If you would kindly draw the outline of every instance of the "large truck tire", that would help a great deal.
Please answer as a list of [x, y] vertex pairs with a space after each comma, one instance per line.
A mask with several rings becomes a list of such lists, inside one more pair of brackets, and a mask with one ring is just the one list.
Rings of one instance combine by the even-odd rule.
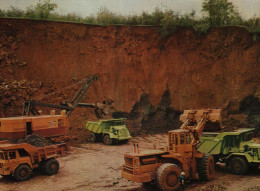
[[31, 175], [31, 169], [27, 164], [23, 164], [19, 166], [15, 169], [13, 176], [15, 180], [20, 181], [25, 181], [29, 179], [30, 179]]
[[44, 164], [44, 172], [48, 175], [50, 175], [57, 174], [59, 170], [59, 162], [55, 159], [54, 158], [47, 160]]
[[246, 160], [240, 157], [235, 157], [231, 159], [228, 164], [228, 169], [229, 169], [231, 173], [239, 175], [242, 175], [246, 173], [248, 169], [248, 164]]
[[112, 145], [113, 143], [113, 139], [111, 139], [109, 135], [105, 135], [103, 138], [103, 143], [106, 145]]
[[213, 156], [208, 154], [204, 154], [202, 158], [198, 159], [197, 164], [197, 170], [199, 177], [201, 181], [208, 181], [212, 179], [214, 174], [214, 172], [215, 168], [214, 170], [215, 165]]
[[180, 186], [179, 179], [181, 172], [181, 170], [176, 164], [166, 163], [164, 164], [163, 164], [157, 169], [156, 174], [156, 183], [159, 189], [163, 191], [173, 191], [179, 189]]
[[92, 132], [91, 133], [89, 136], [89, 141], [94, 143], [97, 142], [98, 139], [96, 134]]

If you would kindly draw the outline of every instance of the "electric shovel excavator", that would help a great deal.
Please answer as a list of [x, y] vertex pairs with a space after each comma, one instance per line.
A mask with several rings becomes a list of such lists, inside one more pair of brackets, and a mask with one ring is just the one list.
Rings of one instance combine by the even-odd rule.
[[[76, 107], [83, 107], [94, 108], [95, 113], [98, 118], [102, 118], [102, 115], [109, 114], [113, 109], [112, 105], [113, 101], [107, 99], [102, 103], [80, 103], [83, 97], [94, 82], [98, 80], [101, 77], [97, 74], [92, 75], [88, 75], [86, 79], [84, 79], [83, 84], [76, 94], [73, 98], [71, 102], [62, 103], [58, 105], [43, 103], [33, 100], [25, 100], [22, 115], [23, 116], [17, 117], [0, 118], [0, 139], [4, 139], [15, 140], [19, 139], [31, 134], [37, 134], [43, 137], [61, 137], [66, 135], [69, 124], [69, 118], [70, 114], [74, 111]], [[38, 106], [43, 107], [59, 109], [61, 110], [60, 114], [56, 115], [55, 110], [51, 110], [49, 115], [42, 115], [37, 109]]]
[[[83, 107], [94, 108], [95, 113], [97, 118], [103, 118], [103, 115], [109, 115], [113, 109], [112, 107], [113, 101], [109, 99], [105, 99], [102, 103], [80, 103], [83, 97], [94, 82], [99, 80], [100, 78], [99, 74], [96, 74], [92, 75], [88, 75], [86, 79], [84, 80], [83, 84], [73, 98], [71, 102], [60, 103], [60, 105], [49, 104], [47, 103], [42, 103], [38, 101], [34, 100], [27, 100], [24, 102], [23, 111], [22, 115], [25, 116], [36, 115], [40, 115], [40, 113], [36, 108], [37, 106], [50, 108], [54, 108], [67, 111], [66, 112], [66, 116], [69, 117], [74, 110], [78, 107]], [[101, 82], [102, 91], [104, 92], [103, 87]]]
[[203, 130], [209, 124], [219, 125], [220, 121], [220, 117], [221, 109], [204, 109], [202, 110], [185, 110], [180, 119], [183, 123], [179, 129], [168, 131], [168, 142], [167, 146], [158, 149], [142, 151], [140, 152], [138, 145], [135, 145], [133, 154], [124, 154], [124, 160], [125, 162], [122, 167], [121, 172], [122, 177], [135, 182], [146, 183], [155, 183], [162, 191], [171, 191], [179, 189], [179, 177], [182, 171], [185, 171], [185, 179], [196, 179], [197, 173], [201, 181], [208, 181], [213, 178], [214, 170], [214, 160], [211, 155], [200, 153], [197, 149], [198, 139]]

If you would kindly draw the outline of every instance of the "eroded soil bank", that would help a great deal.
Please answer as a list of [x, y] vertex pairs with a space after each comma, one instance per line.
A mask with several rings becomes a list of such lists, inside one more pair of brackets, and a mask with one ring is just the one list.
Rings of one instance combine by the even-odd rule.
[[[154, 27], [128, 26], [100, 26], [53, 22], [16, 19], [0, 19], [0, 79], [1, 87], [0, 102], [0, 116], [8, 116], [21, 115], [23, 99], [35, 99], [40, 101], [59, 104], [60, 101], [71, 100], [77, 89], [77, 83], [89, 74], [100, 73], [105, 96], [114, 100], [114, 107], [132, 120], [129, 125], [136, 129], [153, 126], [157, 130], [177, 125], [179, 113], [184, 109], [222, 107], [227, 114], [243, 114], [245, 117], [234, 117], [247, 123], [249, 114], [254, 124], [259, 124], [260, 118], [260, 112], [255, 103], [259, 104], [260, 88], [260, 40], [253, 41], [252, 35], [242, 28], [238, 27], [226, 27], [212, 28], [209, 33], [199, 35], [192, 29], [180, 29], [166, 39], [162, 39], [158, 32], [159, 28]], [[86, 119], [94, 119], [92, 110], [78, 109], [72, 115], [72, 127], [81, 131]], [[98, 82], [95, 87], [91, 87], [83, 101], [88, 102], [101, 101], [104, 97], [101, 86]], [[247, 108], [240, 107], [242, 102]]]

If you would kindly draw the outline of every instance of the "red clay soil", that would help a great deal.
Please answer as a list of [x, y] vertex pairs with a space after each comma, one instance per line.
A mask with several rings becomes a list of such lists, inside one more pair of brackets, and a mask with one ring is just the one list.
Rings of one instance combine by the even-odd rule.
[[14, 19], [0, 19], [1, 38], [11, 41], [4, 44], [9, 47], [5, 49], [6, 54], [15, 56], [15, 61], [6, 66], [1, 65], [1, 77], [18, 80], [25, 79], [49, 82], [54, 80], [69, 81], [73, 78], [80, 79], [88, 74], [101, 73], [104, 88], [108, 97], [115, 101], [116, 108], [123, 111], [129, 111], [140, 98], [141, 94], [148, 94], [151, 103], [155, 105], [159, 103], [164, 92], [168, 88], [172, 100], [171, 106], [179, 111], [186, 108], [220, 107], [226, 102], [234, 100], [240, 100], [250, 94], [259, 96], [260, 90], [260, 40], [253, 42], [252, 37], [245, 29], [237, 27], [228, 27], [212, 28], [208, 34], [199, 36], [191, 29], [181, 29], [167, 39], [163, 40], [158, 33], [157, 27], [107, 26], [98, 26], [68, 23]]
[[[105, 95], [114, 101], [114, 106], [118, 111], [129, 112], [145, 93], [149, 103], [144, 109], [144, 114], [147, 110], [159, 113], [164, 110], [166, 114], [171, 106], [172, 115], [176, 116], [173, 111], [194, 108], [207, 108], [229, 106], [233, 111], [237, 109], [236, 104], [248, 95], [260, 98], [260, 39], [253, 41], [252, 35], [243, 28], [237, 27], [224, 27], [212, 28], [208, 34], [197, 35], [193, 29], [180, 29], [166, 39], [162, 39], [158, 32], [158, 27], [130, 26], [101, 26], [56, 22], [15, 19], [0, 19], [0, 85], [1, 89], [0, 98], [0, 116], [7, 116], [20, 115], [22, 108], [23, 100], [32, 98], [40, 101], [59, 104], [59, 102], [71, 99], [78, 87], [73, 85], [78, 82], [89, 74], [100, 73]], [[79, 109], [72, 114], [72, 126], [80, 129], [73, 138], [77, 139], [81, 136], [85, 139], [82, 127], [87, 119], [94, 119], [92, 110], [85, 109]], [[90, 88], [83, 102], [91, 102], [100, 101], [105, 97], [98, 82], [95, 87]], [[168, 97], [167, 108], [161, 107], [165, 91]], [[154, 114], [158, 119], [161, 115]]]

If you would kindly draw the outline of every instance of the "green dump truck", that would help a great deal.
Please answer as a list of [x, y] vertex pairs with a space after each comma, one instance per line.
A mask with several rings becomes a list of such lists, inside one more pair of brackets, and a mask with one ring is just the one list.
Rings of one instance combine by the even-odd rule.
[[119, 118], [121, 119], [104, 119], [100, 120], [97, 122], [92, 122], [90, 121], [86, 123], [86, 129], [87, 129], [92, 132], [91, 133], [89, 137], [89, 141], [94, 142], [103, 141], [103, 143], [107, 145], [111, 145], [116, 143], [120, 143], [120, 142], [124, 143], [128, 142], [131, 137], [129, 132], [125, 124], [125, 119], [123, 118]]
[[220, 162], [225, 163], [230, 172], [236, 174], [245, 174], [250, 167], [258, 167], [260, 163], [260, 144], [255, 143], [252, 139], [254, 129], [240, 129], [233, 132], [223, 132], [219, 133], [207, 132], [203, 133], [200, 137], [200, 142], [198, 146], [198, 151], [204, 153], [208, 153], [214, 156], [216, 162]]

